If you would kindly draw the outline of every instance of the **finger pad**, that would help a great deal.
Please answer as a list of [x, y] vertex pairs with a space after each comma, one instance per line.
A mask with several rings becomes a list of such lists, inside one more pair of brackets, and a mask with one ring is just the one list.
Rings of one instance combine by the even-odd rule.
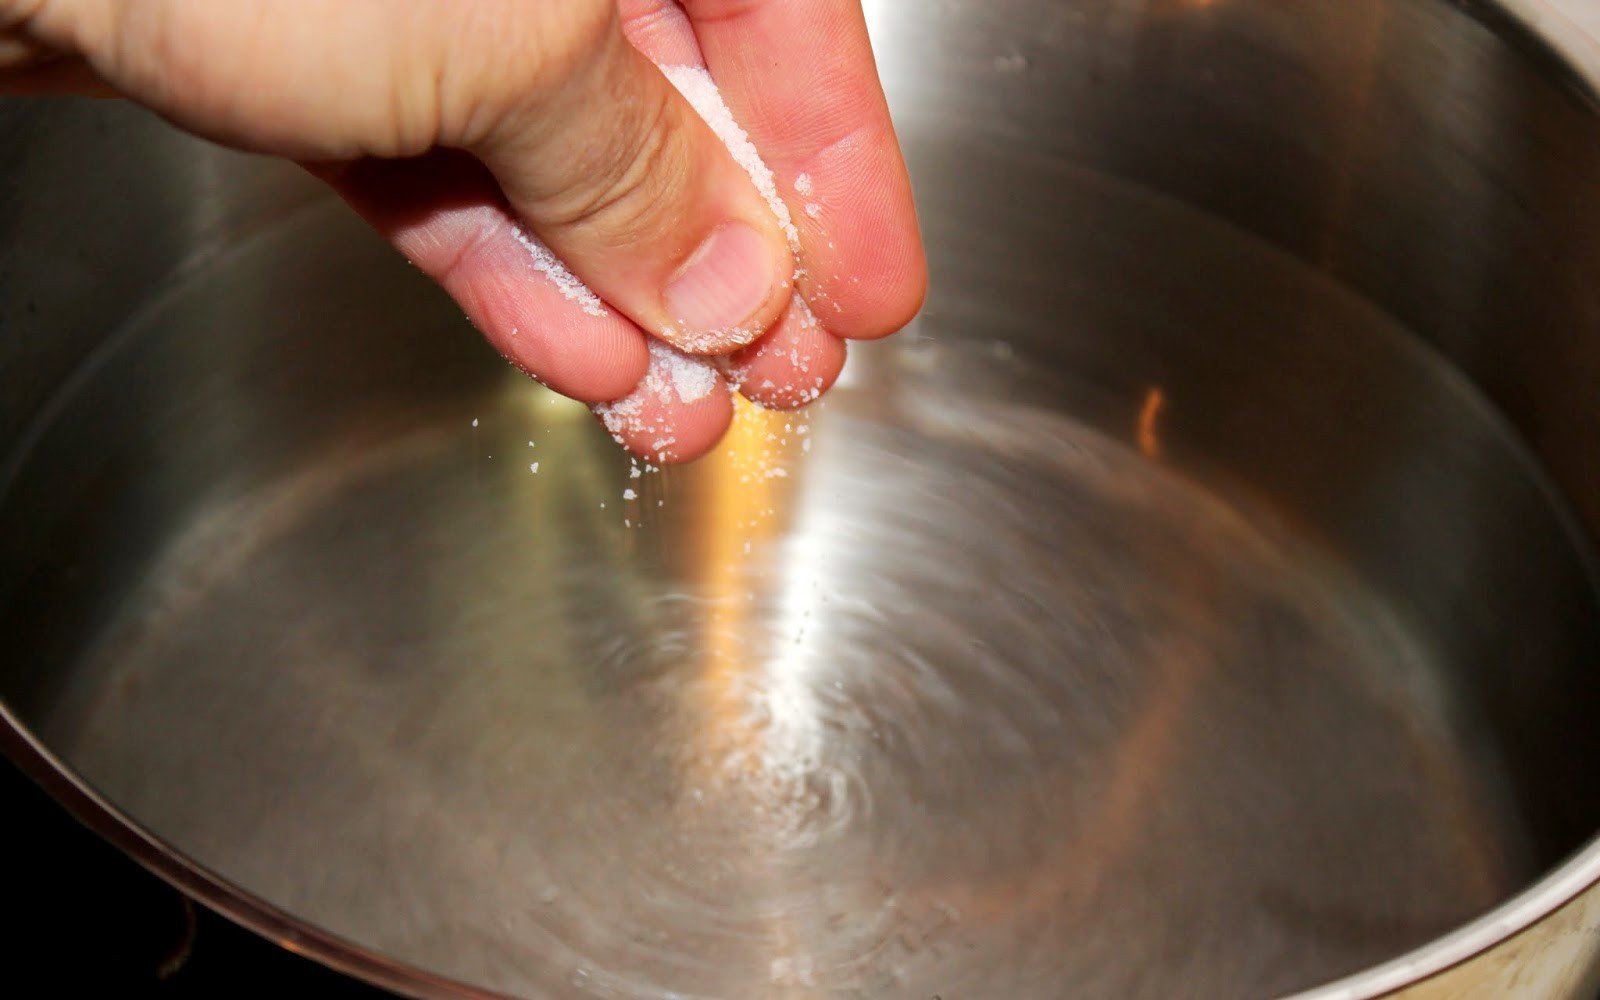
[[771, 409], [795, 409], [817, 399], [833, 385], [844, 365], [846, 350], [844, 342], [827, 331], [798, 296], [779, 324], [759, 342], [733, 356], [728, 369], [740, 392], [753, 402]]
[[684, 354], [657, 341], [649, 342], [649, 366], [642, 380], [626, 397], [595, 407], [595, 412], [615, 440], [630, 451], [655, 463], [670, 464], [691, 461], [713, 448], [728, 428], [733, 412], [727, 383], [708, 360]]

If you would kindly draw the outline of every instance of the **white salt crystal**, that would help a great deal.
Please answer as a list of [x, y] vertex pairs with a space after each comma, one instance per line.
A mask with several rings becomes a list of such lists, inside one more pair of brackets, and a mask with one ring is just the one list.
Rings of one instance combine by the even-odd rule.
[[809, 197], [814, 191], [813, 183], [808, 173], [802, 173], [795, 178], [795, 190], [803, 197]]
[[738, 125], [709, 73], [699, 66], [661, 66], [663, 73], [725, 144], [734, 158], [746, 171], [778, 221], [792, 247], [798, 248], [799, 236], [786, 205], [778, 193], [773, 174], [764, 162], [743, 128]]
[[518, 226], [513, 229], [515, 237], [530, 254], [534, 269], [547, 277], [563, 297], [579, 305], [584, 313], [598, 317], [607, 315], [600, 298], [569, 270], [542, 242]]
[[993, 64], [996, 71], [1003, 74], [1016, 74], [1024, 72], [1029, 68], [1029, 61], [1027, 56], [1015, 50], [993, 58]]
[[622, 494], [622, 498], [629, 501], [637, 499], [637, 492], [631, 488], [626, 488]]
[[675, 399], [686, 404], [697, 402], [710, 393], [716, 382], [716, 372], [713, 363], [708, 359], [683, 352], [662, 341], [651, 339], [648, 344], [650, 355], [650, 364], [642, 387], [665, 403], [671, 403]]
[[661, 456], [666, 456], [665, 448], [675, 442], [675, 438], [663, 434], [671, 429], [647, 419], [645, 415], [645, 401], [652, 396], [662, 403], [670, 405], [676, 402], [691, 404], [707, 396], [717, 384], [716, 370], [711, 360], [687, 354], [661, 341], [652, 338], [648, 341], [649, 359], [646, 375], [634, 392], [618, 401], [596, 405], [593, 409], [609, 432], [622, 444], [627, 435], [642, 436], [648, 432], [658, 435], [651, 449]]
[[716, 372], [711, 364], [703, 359], [674, 352], [670, 362], [671, 374], [674, 386], [681, 401], [685, 403], [693, 403], [707, 396], [716, 385]]
[[539, 470], [539, 462], [532, 462], [529, 467], [532, 474], [537, 474]]
[[479, 426], [479, 418], [473, 418], [471, 422], [471, 426], [475, 428]]

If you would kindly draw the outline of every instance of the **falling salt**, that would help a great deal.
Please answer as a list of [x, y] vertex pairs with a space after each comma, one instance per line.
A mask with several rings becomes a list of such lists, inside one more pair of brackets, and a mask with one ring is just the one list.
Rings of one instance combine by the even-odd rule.
[[623, 500], [631, 501], [637, 499], [637, 492], [631, 488], [628, 488], [623, 491], [622, 496]]
[[629, 479], [639, 479], [643, 473], [637, 464], [630, 466], [630, 472]]
[[530, 254], [534, 269], [547, 277], [563, 297], [575, 303], [589, 316], [604, 317], [607, 313], [599, 297], [568, 269], [545, 244], [518, 226], [512, 230], [516, 238]]
[[471, 426], [475, 428], [479, 426], [479, 418], [473, 418], [471, 422]]
[[994, 58], [993, 64], [996, 71], [1003, 74], [1018, 74], [1026, 71], [1029, 66], [1029, 59], [1019, 51], [1013, 50], [1009, 52]]
[[538, 474], [540, 462], [532, 462], [529, 467], [532, 474]]

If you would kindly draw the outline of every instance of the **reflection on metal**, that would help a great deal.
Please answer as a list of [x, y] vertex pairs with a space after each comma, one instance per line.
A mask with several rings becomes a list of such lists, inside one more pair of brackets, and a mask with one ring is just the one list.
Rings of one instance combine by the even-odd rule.
[[[1467, 4], [1433, 0], [1230, 0], [1203, 11], [1174, 0], [881, 1], [868, 10], [918, 188], [936, 281], [915, 338], [852, 346], [850, 375], [800, 444], [787, 416], [745, 410], [724, 451], [699, 465], [639, 476], [583, 411], [512, 379], [442, 297], [338, 205], [291, 213], [312, 191], [298, 174], [181, 141], [147, 117], [100, 105], [0, 103], [0, 219], [0, 421], [11, 463], [0, 504], [0, 691], [5, 745], [36, 775], [154, 868], [304, 952], [429, 998], [480, 989], [550, 998], [993, 997], [1269, 996], [1353, 976], [1319, 995], [1349, 999], [1404, 986], [1509, 940], [1482, 962], [1563, 993], [1592, 982], [1600, 801], [1573, 792], [1600, 767], [1600, 614], [1571, 525], [1600, 529], [1599, 338], [1582, 336], [1600, 313], [1600, 141], [1594, 107], [1529, 44], [1502, 44]], [[191, 184], [195, 156], [218, 167]]]
[[1159, 458], [1161, 454], [1159, 435], [1159, 421], [1165, 406], [1165, 396], [1163, 390], [1158, 387], [1150, 389], [1147, 393], [1138, 418], [1137, 438], [1140, 451], [1148, 457]]
[[720, 447], [701, 464], [709, 495], [701, 510], [700, 578], [708, 604], [700, 647], [706, 684], [690, 690], [704, 691], [705, 726], [695, 738], [706, 741], [706, 752], [695, 755], [696, 761], [709, 762], [713, 773], [695, 776], [704, 787], [714, 788], [726, 762], [736, 761], [745, 778], [758, 769], [770, 750], [762, 743], [772, 735], [767, 715], [751, 702], [766, 695], [768, 679], [762, 677], [770, 651], [763, 648], [750, 566], [754, 561], [770, 557], [770, 547], [784, 528], [777, 511], [788, 511], [786, 480], [769, 474], [782, 466], [783, 454], [776, 445], [785, 422], [795, 419], [785, 413], [763, 410], [736, 396], [734, 420]]

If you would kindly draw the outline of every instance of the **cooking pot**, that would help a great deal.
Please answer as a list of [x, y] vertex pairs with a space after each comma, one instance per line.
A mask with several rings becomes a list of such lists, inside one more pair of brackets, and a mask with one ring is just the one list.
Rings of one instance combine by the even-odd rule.
[[1413, 0], [881, 0], [867, 11], [915, 181], [935, 278], [926, 311], [898, 338], [857, 348], [836, 392], [801, 414], [741, 410], [719, 452], [665, 472], [628, 461], [588, 416], [500, 363], [442, 295], [295, 169], [202, 145], [129, 106], [47, 99], [0, 103], [0, 619], [5, 750], [87, 824], [202, 902], [320, 961], [416, 997], [911, 998], [1593, 996], [1600, 964], [1600, 612], [1593, 555], [1600, 514], [1600, 57], [1545, 4]]

